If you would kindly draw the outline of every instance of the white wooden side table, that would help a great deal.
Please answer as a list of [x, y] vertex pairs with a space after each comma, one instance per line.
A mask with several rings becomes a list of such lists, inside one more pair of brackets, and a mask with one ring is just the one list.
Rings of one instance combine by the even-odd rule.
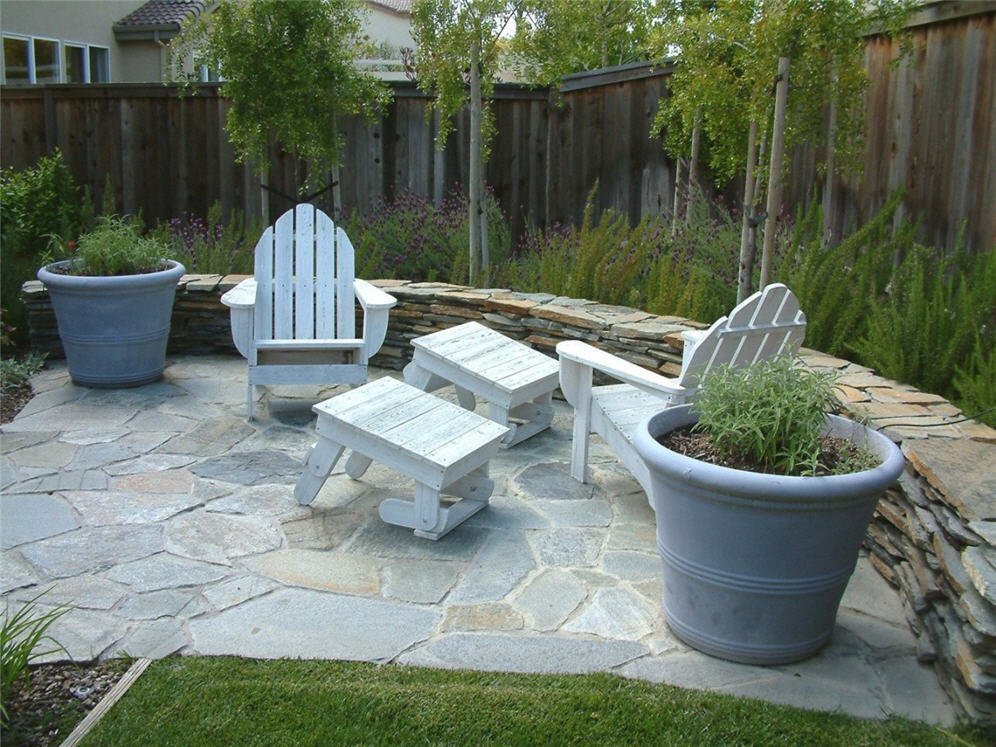
[[553, 416], [552, 393], [559, 383], [559, 365], [557, 361], [476, 322], [469, 322], [458, 326], [413, 339], [413, 360], [404, 370], [405, 381], [425, 391], [432, 391], [451, 383], [455, 386], [460, 405], [469, 410], [475, 409], [477, 395], [489, 403], [488, 414], [490, 419], [510, 429], [502, 445], [508, 448], [549, 427]]
[[[359, 479], [374, 460], [413, 478], [415, 482], [414, 500], [389, 498], [381, 502], [378, 515], [386, 522], [414, 529], [416, 536], [437, 540], [488, 504], [494, 485], [488, 474], [488, 463], [508, 429], [461, 407], [391, 378], [385, 377], [315, 405], [318, 440], [309, 452], [304, 470], [295, 487], [295, 495], [300, 504], [311, 504], [346, 447], [352, 450], [345, 469], [350, 478]], [[440, 496], [444, 493], [462, 499], [444, 506]]]

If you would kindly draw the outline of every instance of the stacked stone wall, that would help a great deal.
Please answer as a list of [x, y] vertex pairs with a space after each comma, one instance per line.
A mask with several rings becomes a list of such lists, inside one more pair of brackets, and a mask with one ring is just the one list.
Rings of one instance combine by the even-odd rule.
[[[864, 542], [874, 566], [899, 592], [918, 643], [918, 659], [932, 663], [965, 722], [996, 727], [996, 430], [962, 417], [962, 413], [943, 398], [885, 379], [852, 362], [804, 349], [801, 357], [812, 367], [838, 371], [842, 406], [899, 442], [908, 462], [903, 477], [880, 501]], [[502, 289], [476, 289], [445, 284], [386, 280], [374, 282], [399, 300], [391, 312], [386, 341], [371, 364], [400, 370], [411, 357], [410, 339], [474, 319], [553, 356], [558, 341], [578, 338], [664, 375], [676, 375], [680, 368], [683, 331], [705, 326], [687, 319], [653, 315], [639, 310], [544, 294], [515, 293]], [[229, 332], [227, 309], [219, 301], [221, 293], [235, 285], [243, 276], [185, 276], [178, 287], [169, 346], [170, 354], [236, 353]], [[62, 352], [46, 290], [35, 280], [24, 285], [33, 348], [59, 358]]]

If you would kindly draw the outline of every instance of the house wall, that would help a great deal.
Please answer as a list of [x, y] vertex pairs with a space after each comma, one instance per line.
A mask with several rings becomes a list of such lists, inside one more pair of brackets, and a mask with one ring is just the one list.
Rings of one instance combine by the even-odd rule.
[[411, 16], [395, 13], [373, 4], [368, 4], [368, 12], [364, 27], [364, 32], [373, 42], [385, 42], [398, 49], [405, 47], [413, 48], [415, 46], [411, 33]]
[[[114, 36], [112, 25], [143, 4], [140, 0], [4, 0], [0, 5], [0, 27], [4, 33], [26, 35], [105, 47], [109, 49], [110, 82], [132, 82], [140, 79], [126, 75], [126, 60], [122, 50]], [[158, 76], [146, 80], [162, 80]]]

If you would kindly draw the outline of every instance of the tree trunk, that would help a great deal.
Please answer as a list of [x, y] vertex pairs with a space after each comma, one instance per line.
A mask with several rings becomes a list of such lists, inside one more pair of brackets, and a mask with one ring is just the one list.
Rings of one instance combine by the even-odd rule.
[[697, 197], [698, 185], [698, 174], [701, 144], [701, 109], [697, 109], [695, 117], [692, 135], [690, 165], [689, 163], [685, 215], [685, 219], [686, 223], [690, 221], [692, 216], [692, 208], [693, 200]]
[[824, 249], [830, 246], [833, 240], [833, 226], [836, 209], [836, 168], [835, 163], [838, 114], [837, 81], [836, 69], [831, 77], [832, 89], [828, 115], [824, 190], [822, 203], [823, 213], [823, 234], [822, 243]]
[[263, 225], [271, 225], [270, 217], [269, 192], [267, 188], [269, 179], [269, 165], [267, 163], [262, 165], [260, 172], [260, 202], [261, 216], [263, 221]]
[[[442, 202], [444, 193], [445, 171], [445, 152], [443, 148], [435, 147], [433, 150], [433, 201], [438, 207]], [[433, 113], [432, 128], [432, 135], [434, 141], [440, 127], [440, 117], [438, 109], [434, 109]]]
[[758, 125], [757, 121], [752, 119], [750, 123], [748, 142], [748, 151], [742, 211], [742, 222], [737, 300], [738, 304], [752, 293], [752, 276], [754, 261], [754, 249], [752, 228], [755, 181], [754, 173], [757, 160], [757, 135]]
[[674, 195], [672, 217], [672, 235], [675, 235], [677, 231], [677, 225], [680, 218], [681, 200], [684, 191], [682, 187], [684, 167], [684, 160], [678, 155], [675, 165], [675, 174]]
[[480, 48], [479, 41], [475, 39], [471, 46], [470, 89], [469, 202], [469, 284], [476, 284], [480, 272], [481, 244], [481, 182], [482, 110], [480, 70]]
[[783, 184], [782, 175], [784, 152], [786, 110], [789, 78], [790, 59], [781, 57], [778, 64], [778, 80], [776, 88], [775, 115], [772, 133], [771, 156], [769, 168], [769, 179], [764, 236], [759, 285], [762, 289], [770, 282], [771, 276], [778, 214], [781, 207]]

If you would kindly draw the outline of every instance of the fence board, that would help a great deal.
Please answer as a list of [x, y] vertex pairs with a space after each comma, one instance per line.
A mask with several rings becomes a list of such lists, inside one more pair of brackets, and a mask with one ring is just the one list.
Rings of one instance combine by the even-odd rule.
[[[897, 68], [888, 64], [897, 54], [898, 42], [878, 35], [867, 38], [866, 61], [871, 83], [866, 95], [863, 176], [839, 179], [832, 224], [837, 234], [869, 219], [897, 186], [906, 188], [905, 215], [921, 220], [923, 240], [951, 248], [964, 221], [966, 245], [980, 251], [996, 246], [996, 13], [989, 3], [981, 12], [934, 17], [912, 25], [914, 54]], [[26, 168], [57, 144], [78, 181], [89, 186], [99, 206], [106, 175], [110, 174], [120, 210], [142, 213], [148, 223], [191, 213], [203, 215], [219, 199], [225, 213], [239, 207], [250, 217], [259, 216], [260, 182], [249, 166], [238, 163], [222, 126], [229, 106], [212, 83], [201, 86], [196, 96], [179, 96], [176, 87], [153, 85], [63, 85], [3, 89], [0, 98], [0, 157], [3, 167]], [[514, 240], [528, 225], [579, 222], [592, 184], [599, 182], [598, 208], [612, 207], [636, 221], [648, 213], [669, 212], [674, 184], [674, 162], [648, 133], [661, 96], [667, 95], [668, 67], [630, 65], [567, 78], [559, 93], [497, 85], [493, 102], [498, 132], [485, 175], [508, 217]], [[454, 131], [441, 154], [434, 151], [434, 123], [425, 116], [428, 99], [412, 83], [393, 83], [395, 96], [384, 117], [372, 123], [351, 116], [341, 123], [348, 149], [341, 173], [342, 209], [364, 209], [409, 189], [435, 198], [457, 187], [467, 189], [469, 118], [465, 111], [455, 118]], [[269, 154], [270, 221], [292, 205], [308, 169], [274, 147]], [[813, 160], [823, 144], [793, 152], [784, 208], [789, 211], [810, 198], [821, 181]], [[330, 207], [328, 193], [317, 201]]]

